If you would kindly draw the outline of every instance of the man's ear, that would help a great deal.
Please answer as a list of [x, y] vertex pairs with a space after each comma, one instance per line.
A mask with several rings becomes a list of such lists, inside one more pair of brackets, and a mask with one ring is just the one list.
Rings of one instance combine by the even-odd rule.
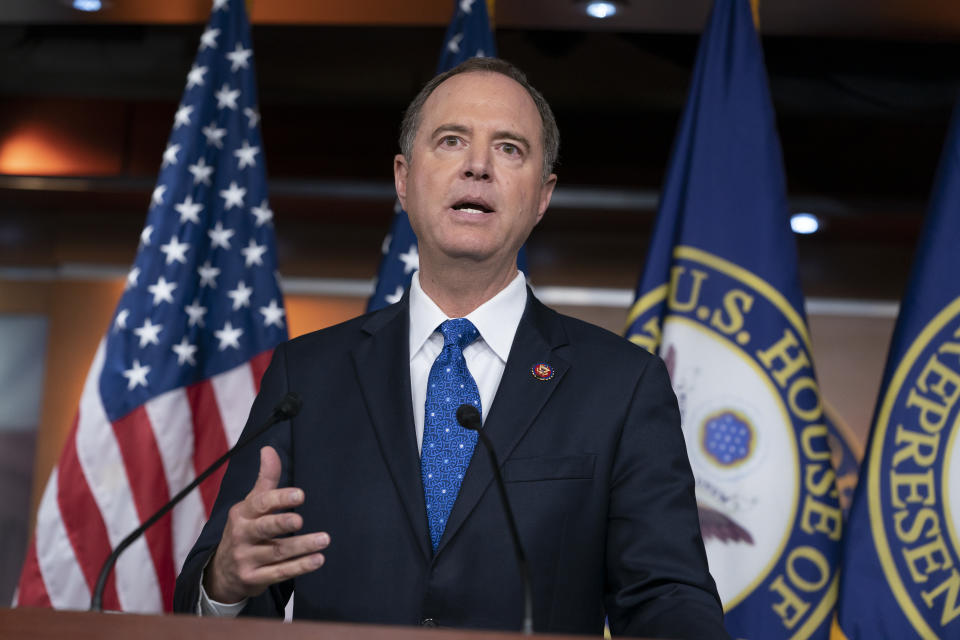
[[544, 182], [541, 187], [539, 204], [538, 205], [538, 214], [536, 220], [537, 224], [541, 220], [549, 205], [555, 187], [557, 182], [557, 177], [555, 174], [551, 174]]
[[406, 210], [406, 199], [407, 177], [409, 169], [407, 160], [403, 154], [397, 154], [394, 159], [394, 171], [395, 187], [398, 199], [402, 207]]

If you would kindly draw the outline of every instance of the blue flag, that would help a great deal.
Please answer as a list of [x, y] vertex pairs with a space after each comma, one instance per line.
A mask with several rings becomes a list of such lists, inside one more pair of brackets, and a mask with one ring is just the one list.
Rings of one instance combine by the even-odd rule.
[[960, 423], [960, 188], [960, 106], [956, 107], [908, 288], [903, 298], [886, 365], [868, 447], [845, 538], [842, 577], [838, 609], [840, 626], [847, 638], [960, 638]]
[[[384, 240], [382, 246], [382, 256], [374, 292], [368, 302], [367, 311], [373, 311], [397, 302], [409, 286], [413, 273], [419, 268], [419, 256], [417, 248], [417, 239], [410, 225], [407, 213], [402, 209], [400, 202], [395, 202], [394, 215], [389, 234]], [[472, 57], [496, 57], [495, 45], [488, 18], [486, 0], [455, 0], [455, 14], [447, 30], [437, 69], [438, 74], [449, 70]], [[523, 248], [519, 260], [521, 269], [525, 270]]]
[[754, 26], [748, 0], [716, 0], [699, 47], [692, 84], [671, 159], [646, 264], [628, 320], [627, 337], [664, 357], [679, 401], [689, 458], [695, 475], [698, 507], [709, 563], [725, 608], [727, 629], [736, 638], [826, 638], [837, 590], [837, 567], [842, 520], [828, 440], [828, 427], [814, 373], [797, 267], [795, 242], [790, 229], [781, 155], [759, 39]]

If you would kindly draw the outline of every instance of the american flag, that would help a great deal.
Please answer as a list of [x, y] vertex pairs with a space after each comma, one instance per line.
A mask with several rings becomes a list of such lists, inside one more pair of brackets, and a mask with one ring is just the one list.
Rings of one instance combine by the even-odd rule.
[[[372, 311], [398, 302], [409, 285], [413, 274], [419, 267], [419, 257], [417, 247], [417, 239], [411, 227], [407, 214], [396, 201], [390, 231], [382, 244], [382, 256], [374, 292], [368, 303], [367, 310]], [[490, 28], [486, 0], [454, 0], [455, 12], [447, 31], [437, 68], [438, 74], [446, 71], [473, 57], [496, 56], [494, 39]]]
[[[249, 26], [243, 0], [216, 0], [178, 107], [134, 263], [110, 327], [100, 343], [83, 390], [73, 427], [43, 495], [14, 604], [71, 609], [88, 608], [98, 571], [113, 547], [237, 440], [274, 347], [288, 337], [276, 269], [272, 215], [268, 202]], [[175, 578], [213, 504], [222, 477], [215, 474], [120, 556], [104, 595], [105, 609], [142, 612], [170, 611]]]

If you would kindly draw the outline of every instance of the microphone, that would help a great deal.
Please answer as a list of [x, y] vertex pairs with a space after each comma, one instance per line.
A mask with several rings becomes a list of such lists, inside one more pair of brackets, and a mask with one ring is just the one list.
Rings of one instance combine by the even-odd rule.
[[524, 593], [524, 616], [522, 628], [523, 634], [528, 635], [533, 634], [532, 595], [532, 590], [528, 566], [517, 529], [512, 510], [509, 503], [504, 483], [497, 458], [492, 444], [482, 428], [481, 414], [475, 406], [468, 404], [463, 404], [456, 410], [456, 418], [459, 424], [464, 428], [476, 431], [479, 437], [489, 454], [502, 505], [508, 524], [522, 580]]
[[102, 596], [110, 572], [120, 554], [149, 528], [153, 525], [236, 453], [277, 423], [292, 418], [300, 412], [302, 405], [301, 397], [296, 392], [288, 392], [275, 407], [270, 417], [256, 430], [240, 441], [209, 466], [189, 484], [180, 491], [140, 526], [124, 538], [111, 553], [102, 566], [91, 600], [90, 611], [102, 612]]

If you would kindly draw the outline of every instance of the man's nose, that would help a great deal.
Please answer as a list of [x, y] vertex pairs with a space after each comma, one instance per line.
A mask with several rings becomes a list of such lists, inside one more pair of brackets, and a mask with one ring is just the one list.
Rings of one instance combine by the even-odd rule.
[[468, 179], [487, 181], [491, 179], [491, 159], [489, 151], [490, 150], [471, 148], [467, 154], [464, 160], [463, 176]]

